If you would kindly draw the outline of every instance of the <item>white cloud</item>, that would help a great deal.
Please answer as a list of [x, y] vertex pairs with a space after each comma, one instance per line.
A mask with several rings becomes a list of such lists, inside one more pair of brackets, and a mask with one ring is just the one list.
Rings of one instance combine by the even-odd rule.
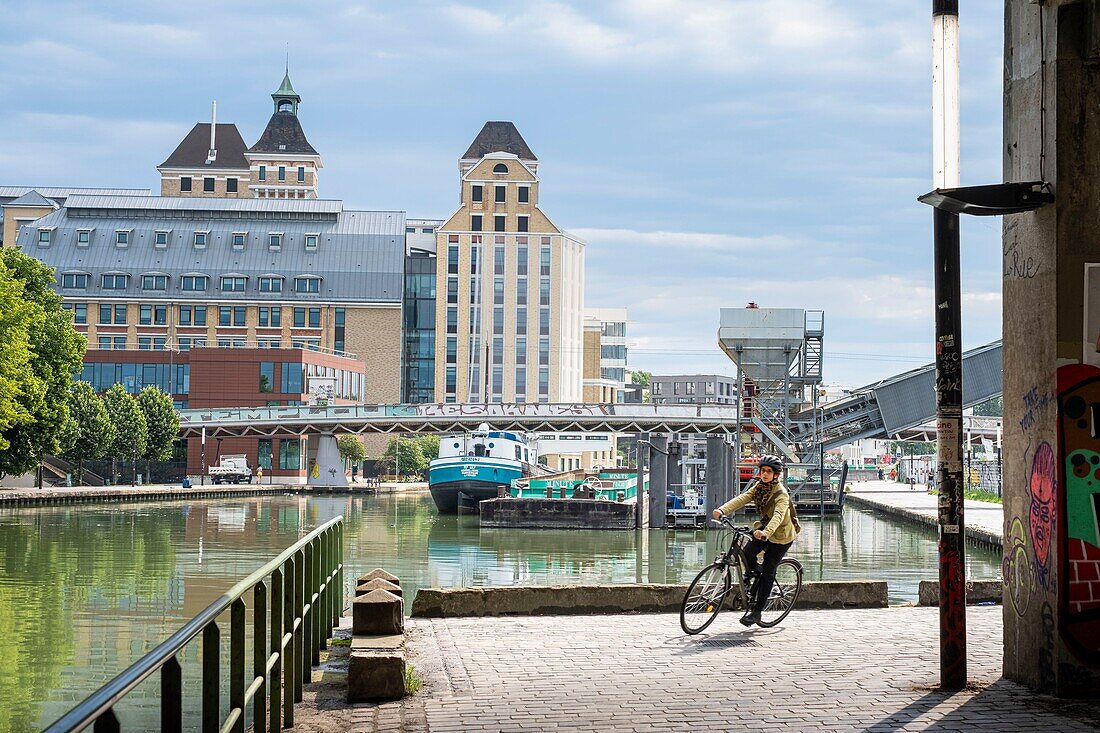
[[783, 236], [750, 237], [719, 233], [656, 231], [644, 232], [628, 229], [579, 228], [569, 230], [574, 234], [590, 242], [597, 242], [602, 246], [623, 247], [624, 254], [633, 248], [648, 248], [694, 250], [708, 250], [722, 252], [738, 251], [744, 253], [767, 250], [774, 251], [791, 249], [797, 243]]

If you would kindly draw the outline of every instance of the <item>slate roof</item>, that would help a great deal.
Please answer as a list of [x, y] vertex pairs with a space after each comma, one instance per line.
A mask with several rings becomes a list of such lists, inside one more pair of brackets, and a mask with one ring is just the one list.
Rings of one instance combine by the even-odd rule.
[[249, 165], [244, 156], [246, 145], [235, 124], [231, 123], [217, 123], [215, 143], [218, 157], [209, 166], [206, 162], [210, 139], [210, 123], [197, 123], [166, 160], [158, 167], [228, 169], [248, 169]]
[[509, 121], [488, 121], [484, 126], [463, 156], [463, 159], [480, 159], [489, 153], [498, 152], [512, 153], [522, 160], [538, 160], [522, 137], [515, 125]]
[[301, 153], [311, 155], [319, 155], [306, 138], [298, 118], [293, 112], [274, 112], [259, 140], [249, 148], [247, 152], [280, 154], [285, 153]]
[[71, 195], [82, 194], [122, 195], [150, 197], [152, 192], [148, 189], [131, 189], [87, 187], [20, 186], [8, 186], [0, 185], [0, 199], [9, 198], [17, 198], [31, 191], [35, 191], [48, 198], [61, 201]]
[[56, 207], [55, 202], [43, 196], [35, 190], [32, 190], [19, 197], [3, 205], [6, 206], [43, 207]]

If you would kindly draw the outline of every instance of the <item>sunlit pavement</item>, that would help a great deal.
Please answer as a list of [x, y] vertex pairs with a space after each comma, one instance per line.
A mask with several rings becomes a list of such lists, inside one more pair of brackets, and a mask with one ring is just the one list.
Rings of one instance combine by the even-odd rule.
[[[893, 508], [922, 515], [935, 524], [938, 511], [938, 496], [928, 493], [926, 486], [919, 484], [912, 486], [907, 484], [889, 481], [868, 481], [852, 483], [848, 487], [849, 497], [855, 497], [867, 503], [877, 505], [884, 509]], [[1000, 541], [1004, 532], [1003, 515], [1003, 505], [967, 499], [963, 502], [965, 523], [968, 528], [975, 528]]]
[[683, 635], [676, 614], [417, 620], [409, 622], [410, 659], [425, 682], [421, 692], [400, 702], [349, 707], [341, 701], [341, 684], [314, 685], [298, 712], [298, 731], [511, 731], [528, 730], [613, 731], [704, 730], [890, 731], [905, 730], [1088, 731], [1100, 729], [1100, 705], [1058, 701], [1032, 693], [1001, 678], [1001, 607], [973, 607], [968, 610], [969, 689], [953, 694], [938, 693], [938, 609], [897, 607], [877, 610], [795, 611], [780, 628], [743, 630], [736, 614], [720, 615], [710, 629], [695, 638]]

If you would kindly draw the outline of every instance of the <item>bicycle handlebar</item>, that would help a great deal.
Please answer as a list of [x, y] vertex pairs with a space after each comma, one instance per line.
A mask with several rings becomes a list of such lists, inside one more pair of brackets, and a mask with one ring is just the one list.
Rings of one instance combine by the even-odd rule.
[[736, 532], [751, 536], [752, 534], [752, 527], [747, 525], [741, 526], [734, 525], [726, 516], [718, 520], [710, 519], [714, 524], [723, 525]]

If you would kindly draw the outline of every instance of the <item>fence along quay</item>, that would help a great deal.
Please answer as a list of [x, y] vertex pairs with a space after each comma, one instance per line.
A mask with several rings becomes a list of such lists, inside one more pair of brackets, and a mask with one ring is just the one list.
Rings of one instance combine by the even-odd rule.
[[[96, 733], [110, 733], [124, 729], [114, 711], [115, 705], [143, 681], [160, 672], [160, 730], [175, 733], [183, 731], [183, 673], [179, 656], [187, 644], [201, 636], [201, 732], [206, 733], [245, 733], [247, 705], [253, 705], [252, 729], [258, 733], [275, 733], [294, 724], [294, 703], [302, 701], [303, 687], [340, 618], [343, 604], [343, 517], [337, 517], [321, 525], [251, 575], [237, 583], [175, 633], [47, 728], [47, 733], [70, 733], [92, 727]], [[217, 616], [228, 610], [230, 614], [229, 693], [230, 708], [224, 721], [221, 717], [221, 628]], [[247, 628], [245, 598], [251, 594], [253, 606], [252, 637], [254, 653], [250, 677], [245, 657]], [[133, 729], [148, 730], [147, 724]]]

